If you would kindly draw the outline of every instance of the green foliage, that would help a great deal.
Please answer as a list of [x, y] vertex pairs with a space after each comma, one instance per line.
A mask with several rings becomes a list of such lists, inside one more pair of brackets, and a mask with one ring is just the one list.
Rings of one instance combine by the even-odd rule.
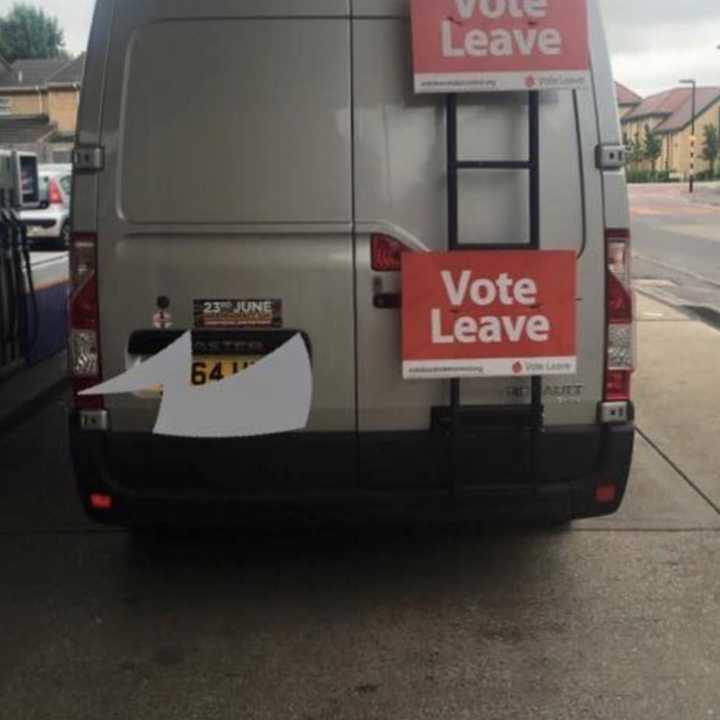
[[640, 143], [630, 140], [627, 149], [627, 156], [626, 154], [627, 162], [631, 165], [636, 165], [641, 162], [644, 158], [642, 146]]
[[653, 176], [655, 174], [657, 162], [662, 152], [662, 145], [660, 140], [656, 134], [650, 130], [649, 125], [645, 125], [645, 136], [643, 142], [643, 157], [651, 162]]
[[25, 3], [16, 3], [13, 7], [4, 17], [0, 17], [0, 53], [7, 61], [11, 63], [18, 59], [51, 58], [66, 57], [64, 33], [57, 19], [49, 16], [41, 9]]
[[717, 159], [720, 154], [720, 140], [717, 127], [713, 125], [706, 125], [704, 128], [704, 139], [701, 154], [702, 158], [709, 164], [709, 175], [711, 179], [715, 174], [715, 167]]
[[644, 159], [642, 144], [634, 140], [625, 133], [623, 135], [623, 139], [626, 150], [626, 163], [629, 168], [633, 168]]
[[626, 173], [628, 183], [673, 183], [680, 182], [679, 178], [672, 178], [669, 170], [656, 172], [650, 170], [636, 169], [628, 168]]
[[697, 182], [701, 182], [710, 181], [714, 180], [714, 173], [709, 170], [704, 170], [702, 171], [696, 172], [694, 177]]

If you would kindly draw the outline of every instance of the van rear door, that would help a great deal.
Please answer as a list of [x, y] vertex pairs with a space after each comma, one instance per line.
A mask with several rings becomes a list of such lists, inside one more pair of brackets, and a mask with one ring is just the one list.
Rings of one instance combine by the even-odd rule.
[[[400, 273], [375, 272], [371, 265], [371, 234], [380, 232], [394, 237], [412, 250], [446, 251], [448, 246], [445, 96], [415, 95], [413, 90], [408, 3], [397, 0], [358, 0], [354, 2], [353, 55], [356, 162], [355, 167], [355, 196], [357, 227], [358, 386], [359, 431], [379, 433], [428, 430], [433, 407], [449, 406], [450, 389], [447, 381], [402, 381], [399, 309], [375, 307], [377, 293], [399, 293]], [[602, 394], [604, 320], [604, 230], [601, 199], [602, 189], [593, 154], [598, 141], [593, 90], [574, 93], [546, 91], [540, 94], [541, 158], [540, 246], [542, 250], [574, 250], [578, 257], [578, 375], [546, 379], [544, 386], [545, 423], [554, 426], [595, 423]], [[529, 243], [529, 177], [525, 170], [479, 171], [461, 171], [458, 183], [460, 244], [521, 247]], [[458, 152], [460, 159], [527, 161], [529, 153], [528, 93], [485, 93], [458, 97]], [[529, 379], [508, 378], [461, 381], [461, 404], [468, 406], [529, 405], [531, 394]], [[417, 447], [408, 453], [417, 460], [419, 474], [430, 472]]]
[[[271, 0], [214, 0], [200, 3], [159, 0], [126, 0], [116, 8], [105, 85], [102, 129], [105, 163], [99, 186], [98, 258], [103, 374], [108, 379], [126, 370], [128, 340], [135, 331], [152, 328], [160, 295], [170, 299], [169, 312], [174, 329], [192, 329], [194, 303], [200, 300], [282, 300], [282, 326], [306, 332], [313, 348], [315, 390], [309, 430], [355, 433], [355, 344], [350, 87], [350, 26], [348, 1], [328, 0], [292, 3]], [[157, 400], [123, 396], [106, 399], [114, 431], [149, 431], [157, 415]]]

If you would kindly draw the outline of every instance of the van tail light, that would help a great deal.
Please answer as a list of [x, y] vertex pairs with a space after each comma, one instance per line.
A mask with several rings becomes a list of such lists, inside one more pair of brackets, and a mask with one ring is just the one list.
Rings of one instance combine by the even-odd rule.
[[596, 488], [595, 495], [595, 501], [600, 504], [612, 504], [616, 502], [618, 497], [618, 488], [612, 484], [602, 484]]
[[75, 233], [72, 238], [70, 250], [70, 280], [71, 284], [69, 306], [69, 348], [70, 370], [73, 388], [74, 406], [78, 409], [103, 409], [102, 397], [80, 397], [79, 393], [100, 383], [101, 379], [101, 367], [99, 349], [99, 316], [97, 274], [97, 236], [92, 234]]
[[50, 181], [48, 189], [48, 201], [49, 205], [63, 205], [63, 198], [58, 185], [54, 179]]
[[635, 367], [634, 350], [633, 301], [631, 283], [631, 254], [630, 231], [626, 229], [610, 229], [606, 231], [607, 269], [606, 311], [607, 315], [607, 349], [605, 387], [605, 401], [610, 402], [629, 401], [631, 392], [631, 377]]
[[401, 269], [401, 260], [402, 254], [410, 250], [399, 241], [389, 236], [381, 234], [373, 234], [371, 237], [371, 262], [372, 270], [378, 272], [399, 272]]
[[90, 505], [94, 510], [108, 511], [112, 509], [113, 505], [113, 496], [103, 493], [90, 493], [89, 498]]

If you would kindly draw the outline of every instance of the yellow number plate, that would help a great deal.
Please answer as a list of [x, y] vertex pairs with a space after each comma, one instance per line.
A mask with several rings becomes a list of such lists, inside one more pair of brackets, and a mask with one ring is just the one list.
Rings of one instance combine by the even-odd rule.
[[213, 382], [218, 382], [231, 377], [250, 367], [260, 360], [262, 356], [194, 356], [191, 373], [191, 383], [195, 386], [201, 386]]

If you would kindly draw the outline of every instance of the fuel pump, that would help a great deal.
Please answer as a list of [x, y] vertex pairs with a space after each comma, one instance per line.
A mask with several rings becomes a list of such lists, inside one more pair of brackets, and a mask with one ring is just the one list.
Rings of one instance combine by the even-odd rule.
[[30, 254], [26, 230], [19, 219], [18, 211], [39, 201], [38, 192], [37, 159], [32, 154], [0, 151], [0, 376], [8, 374], [25, 362], [38, 336], [39, 319], [37, 301], [33, 280]]

